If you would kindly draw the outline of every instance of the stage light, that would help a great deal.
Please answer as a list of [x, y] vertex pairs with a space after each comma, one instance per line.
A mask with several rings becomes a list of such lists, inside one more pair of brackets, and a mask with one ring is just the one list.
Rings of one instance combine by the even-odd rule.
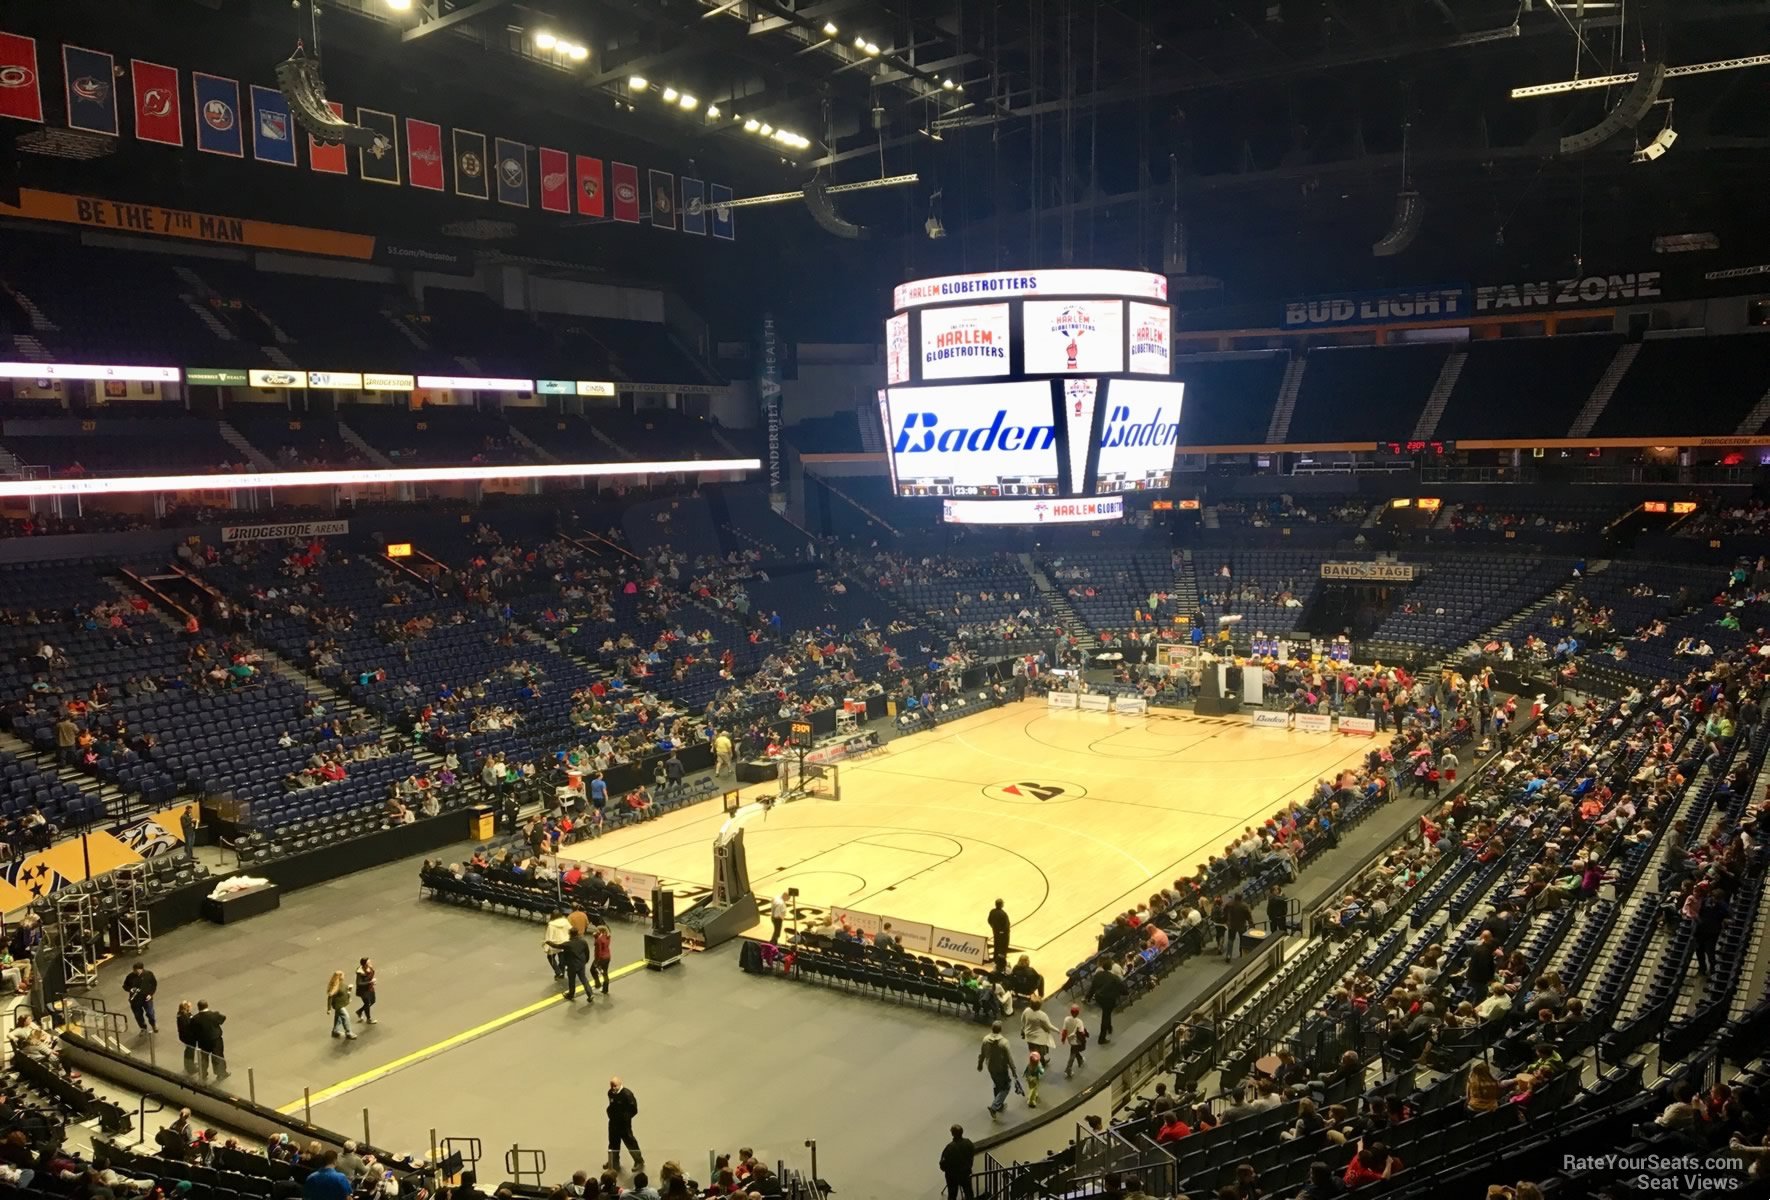
[[680, 107], [685, 110], [691, 110], [697, 108], [699, 105], [698, 99], [692, 95], [687, 93], [683, 93], [680, 98], [679, 103]]
[[952, 79], [948, 78], [943, 80], [941, 86], [946, 90], [954, 90], [956, 85]]
[[760, 127], [760, 123], [754, 118], [750, 118], [744, 122], [743, 128], [747, 132], [756, 132]]
[[864, 48], [864, 52], [870, 56], [878, 56], [881, 52], [880, 47], [876, 43], [868, 42]]
[[411, 0], [387, 0], [388, 7], [396, 11], [408, 11], [411, 7]]
[[666, 102], [675, 102], [679, 96], [677, 90], [670, 86], [666, 86], [663, 91], [662, 96]]
[[535, 45], [542, 50], [550, 50], [555, 48], [558, 39], [552, 33], [543, 31], [535, 35]]
[[862, 36], [857, 36], [854, 40], [853, 44], [856, 49], [860, 50], [864, 50], [867, 44], [866, 39]]
[[721, 116], [721, 111], [715, 102], [708, 105], [706, 115], [710, 118], [717, 118]]
[[649, 81], [643, 76], [635, 75], [629, 77], [628, 84], [631, 91], [638, 92], [644, 92], [649, 86]]
[[1637, 163], [1654, 161], [1666, 154], [1678, 138], [1678, 134], [1669, 124], [1659, 132], [1652, 141], [1635, 152], [1632, 160]]
[[827, 37], [836, 37], [839, 31], [838, 27], [834, 22], [826, 21], [822, 29], [823, 34]]
[[569, 53], [572, 60], [576, 62], [581, 62], [587, 59], [589, 53], [588, 48], [580, 44], [574, 44], [570, 49]]
[[760, 125], [760, 133], [764, 136], [770, 136], [774, 131], [772, 126], [765, 122]]

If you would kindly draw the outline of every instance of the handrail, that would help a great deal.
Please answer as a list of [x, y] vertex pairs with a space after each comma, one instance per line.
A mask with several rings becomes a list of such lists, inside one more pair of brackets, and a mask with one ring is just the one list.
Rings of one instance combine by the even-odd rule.
[[156, 1099], [156, 1105], [154, 1109], [150, 1110], [145, 1107], [149, 1098], [147, 1092], [142, 1092], [138, 1104], [138, 1114], [137, 1127], [138, 1137], [135, 1144], [139, 1145], [146, 1141], [146, 1116], [151, 1115], [164, 1111], [166, 1106], [163, 1102]]

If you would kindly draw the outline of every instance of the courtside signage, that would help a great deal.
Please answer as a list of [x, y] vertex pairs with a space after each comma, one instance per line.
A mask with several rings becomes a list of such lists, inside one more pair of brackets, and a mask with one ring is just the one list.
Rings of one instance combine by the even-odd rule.
[[1097, 269], [1061, 269], [1053, 270], [996, 272], [927, 278], [899, 285], [894, 291], [895, 311], [917, 306], [970, 299], [1005, 299], [1029, 296], [1117, 296], [1166, 302], [1168, 294], [1167, 278], [1163, 275], [1124, 270]]
[[[923, 314], [921, 321], [921, 346], [922, 378], [931, 380], [1005, 375], [1009, 374], [1010, 314], [1008, 304], [992, 304], [932, 310]], [[892, 319], [907, 322], [907, 314]]]
[[974, 964], [988, 961], [989, 949], [987, 941], [979, 936], [934, 927], [932, 931], [930, 954], [951, 960]]
[[1285, 730], [1289, 728], [1289, 721], [1286, 713], [1270, 711], [1258, 711], [1253, 714], [1252, 725], [1256, 728], [1263, 728]]

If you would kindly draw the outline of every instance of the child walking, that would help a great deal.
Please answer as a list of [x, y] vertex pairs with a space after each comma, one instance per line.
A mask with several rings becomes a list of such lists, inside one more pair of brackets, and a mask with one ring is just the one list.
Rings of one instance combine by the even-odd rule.
[[1069, 1052], [1064, 1072], [1066, 1078], [1070, 1078], [1078, 1067], [1085, 1068], [1084, 1054], [1090, 1034], [1081, 1018], [1081, 1009], [1079, 1005], [1072, 1005], [1060, 1031], [1060, 1040], [1068, 1046]]
[[1032, 1050], [1022, 1074], [1026, 1084], [1028, 1106], [1035, 1109], [1038, 1105], [1038, 1096], [1039, 1084], [1046, 1071], [1040, 1052]]

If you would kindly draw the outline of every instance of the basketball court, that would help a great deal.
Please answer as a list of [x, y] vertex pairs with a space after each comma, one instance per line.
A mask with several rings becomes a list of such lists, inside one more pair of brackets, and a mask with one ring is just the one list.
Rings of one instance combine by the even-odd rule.
[[[891, 742], [875, 754], [839, 763], [840, 800], [809, 795], [752, 815], [743, 826], [752, 888], [763, 899], [797, 886], [801, 919], [812, 922], [837, 907], [984, 936], [987, 910], [1001, 897], [1013, 921], [1012, 944], [1045, 973], [1061, 972], [1093, 951], [1101, 924], [1194, 868], [1236, 834], [1368, 750], [1365, 740], [1252, 727], [1247, 716], [1202, 717], [1156, 709], [1144, 716], [1051, 709], [1040, 699], [1013, 704]], [[657, 877], [677, 889], [679, 910], [712, 886], [713, 838], [727, 817], [711, 801], [568, 848], [563, 857]], [[746, 787], [745, 801], [776, 793], [777, 783]]]

